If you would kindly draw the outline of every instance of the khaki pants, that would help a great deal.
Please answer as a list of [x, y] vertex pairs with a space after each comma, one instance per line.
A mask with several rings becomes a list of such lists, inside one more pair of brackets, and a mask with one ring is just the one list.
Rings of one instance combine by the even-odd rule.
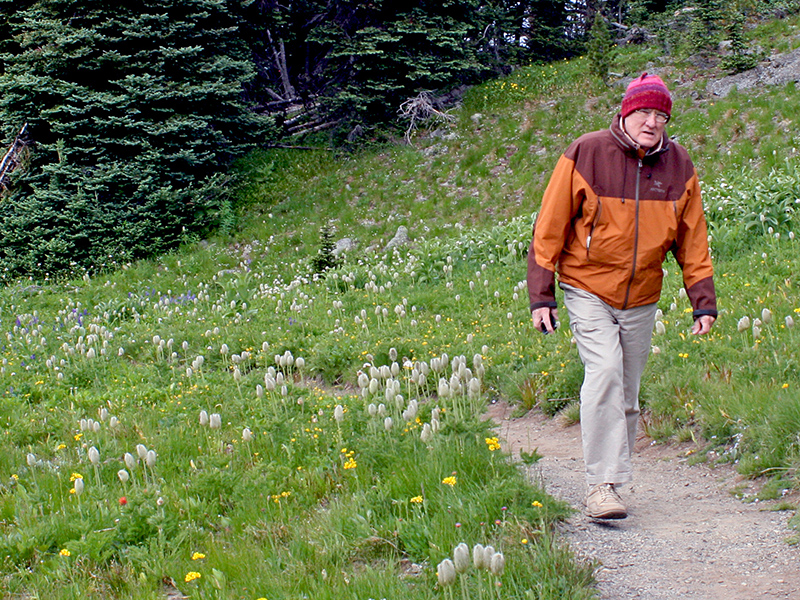
[[641, 376], [648, 358], [657, 304], [621, 310], [611, 307], [593, 294], [562, 283], [565, 305], [569, 314], [570, 324], [584, 367], [584, 380], [580, 391], [582, 440], [587, 481], [590, 486], [602, 483], [624, 484], [632, 480], [631, 456], [636, 438], [636, 432], [639, 415], [639, 392]]

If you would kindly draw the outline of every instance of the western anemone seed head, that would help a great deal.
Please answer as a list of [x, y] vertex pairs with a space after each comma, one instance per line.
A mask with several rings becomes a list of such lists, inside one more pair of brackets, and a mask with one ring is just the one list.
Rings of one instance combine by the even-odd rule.
[[112, 416], [109, 420], [109, 426], [112, 430], [113, 429], [117, 428], [119, 424], [119, 420], [116, 416]]
[[386, 406], [382, 403], [381, 402], [378, 406], [378, 416], [382, 418], [386, 417], [387, 415], [387, 411]]
[[74, 482], [74, 488], [76, 496], [80, 496], [83, 493], [85, 486], [84, 482], [82, 478], [76, 478]]
[[744, 316], [740, 318], [737, 324], [737, 328], [740, 333], [750, 328], [750, 320], [748, 316]]
[[366, 373], [360, 372], [357, 380], [359, 388], [363, 389], [368, 387], [370, 382], [370, 378]]
[[760, 338], [761, 334], [761, 329], [758, 325], [753, 325], [752, 330], [753, 338], [756, 339]]
[[27, 465], [32, 468], [36, 465], [36, 458], [34, 454], [32, 453], [28, 453], [27, 456]]
[[767, 308], [763, 308], [761, 312], [761, 318], [764, 323], [767, 324], [771, 323], [772, 319], [772, 315], [771, 311]]
[[199, 422], [201, 426], [207, 426], [209, 423], [209, 416], [206, 410], [201, 410], [199, 414]]
[[504, 556], [501, 552], [497, 552], [492, 556], [489, 568], [493, 575], [498, 577], [502, 575], [505, 565], [505, 560]]
[[433, 431], [431, 425], [428, 423], [424, 423], [420, 436], [421, 441], [426, 444], [430, 443], [432, 439], [433, 435]]
[[305, 359], [302, 357], [297, 357], [295, 360], [295, 366], [296, 366], [298, 370], [303, 370], [305, 366]]
[[484, 555], [483, 562], [484, 568], [489, 569], [491, 565], [491, 560], [495, 553], [495, 549], [490, 545], [484, 546]]
[[90, 462], [94, 465], [99, 464], [100, 457], [99, 452], [96, 447], [92, 446], [89, 449], [87, 454]]
[[103, 421], [103, 422], [107, 420], [109, 413], [108, 414], [108, 409], [104, 407], [101, 407], [98, 412], [100, 420]]
[[786, 316], [785, 319], [785, 323], [786, 327], [790, 329], [794, 327], [794, 321], [792, 317], [790, 316]]
[[242, 438], [244, 442], [248, 442], [252, 441], [253, 437], [253, 435], [250, 429], [246, 427], [245, 427], [242, 434]]
[[151, 449], [147, 453], [145, 459], [146, 464], [149, 468], [153, 468], [156, 462], [157, 456], [155, 451]]
[[376, 393], [377, 393], [379, 387], [379, 383], [377, 379], [373, 378], [372, 378], [369, 383], [369, 389], [370, 393], [374, 395]]
[[212, 413], [209, 417], [209, 427], [212, 429], [221, 429], [221, 418], [220, 414], [216, 413]]
[[124, 455], [124, 461], [127, 468], [131, 471], [135, 469], [137, 465], [137, 460], [131, 453], [127, 452]]
[[467, 571], [470, 565], [470, 554], [468, 546], [462, 542], [457, 545], [454, 550], [454, 558], [453, 560], [455, 569], [457, 573], [463, 573]]
[[129, 472], [124, 469], [120, 469], [117, 473], [118, 478], [119, 478], [122, 483], [125, 483], [129, 481]]
[[390, 431], [393, 427], [393, 421], [391, 417], [387, 416], [384, 420], [384, 427], [387, 432]]
[[220, 348], [220, 352], [223, 356], [228, 354], [229, 350], [229, 348], [227, 344], [223, 343]]
[[396, 348], [392, 347], [389, 351], [389, 357], [391, 361], [396, 361], [398, 356]]
[[257, 384], [256, 389], [256, 394], [258, 398], [263, 398], [264, 396], [264, 389], [262, 385], [261, 384]]
[[660, 321], [656, 321], [655, 325], [655, 329], [657, 334], [661, 335], [665, 334], [666, 330], [665, 326], [663, 322], [659, 320]]
[[456, 578], [456, 571], [453, 563], [448, 557], [441, 562], [439, 564], [437, 568], [437, 577], [440, 586], [447, 586], [453, 584]]
[[377, 406], [373, 403], [370, 403], [367, 410], [370, 417], [375, 417], [377, 414], [378, 410]]
[[335, 409], [334, 410], [334, 419], [335, 419], [337, 423], [341, 423], [344, 419], [344, 410], [342, 406], [343, 405], [336, 405]]
[[144, 459], [146, 457], [147, 453], [147, 449], [145, 445], [143, 444], [137, 444], [136, 447], [137, 454], [140, 459]]
[[484, 566], [484, 547], [481, 543], [474, 544], [472, 555], [473, 560], [473, 564], [476, 569], [482, 569]]

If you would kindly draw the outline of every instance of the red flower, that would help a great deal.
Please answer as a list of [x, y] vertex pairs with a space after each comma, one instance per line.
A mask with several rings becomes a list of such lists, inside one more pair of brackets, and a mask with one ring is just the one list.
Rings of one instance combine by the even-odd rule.
[[119, 502], [120, 506], [123, 506], [127, 504], [127, 498], [124, 496], [119, 498]]

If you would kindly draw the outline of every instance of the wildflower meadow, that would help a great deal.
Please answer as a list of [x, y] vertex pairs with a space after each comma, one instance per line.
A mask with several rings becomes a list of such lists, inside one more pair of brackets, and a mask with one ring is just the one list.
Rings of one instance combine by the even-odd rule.
[[[614, 90], [599, 90], [590, 107], [584, 97], [585, 59], [534, 67], [471, 91], [445, 136], [420, 136], [409, 146], [371, 148], [356, 156], [274, 150], [255, 153], [239, 166], [241, 215], [236, 236], [199, 240], [170, 255], [59, 279], [5, 281], [0, 293], [0, 424], [0, 580], [5, 598], [179, 598], [366, 600], [430, 598], [586, 599], [595, 597], [592, 565], [576, 558], [553, 527], [572, 509], [544, 493], [535, 468], [507, 455], [498, 432], [483, 418], [488, 402], [508, 401], [525, 410], [570, 414], [577, 400], [583, 373], [564, 313], [555, 335], [542, 336], [531, 326], [524, 278], [531, 228], [545, 178], [573, 131], [605, 125], [616, 106]], [[796, 321], [800, 318], [797, 274], [800, 188], [797, 165], [800, 130], [790, 122], [771, 134], [759, 125], [775, 119], [771, 94], [787, 98], [780, 110], [797, 110], [792, 84], [783, 89], [689, 106], [690, 91], [678, 91], [672, 132], [692, 152], [703, 180], [721, 315], [710, 336], [691, 336], [691, 309], [674, 259], [665, 262], [665, 282], [642, 391], [646, 433], [659, 443], [684, 442], [693, 461], [735, 463], [744, 476], [768, 478], [763, 494], [779, 497], [797, 489], [800, 458], [800, 407]], [[735, 109], [760, 137], [730, 139], [727, 120], [709, 130], [707, 116]], [[354, 241], [352, 248], [337, 254], [319, 240], [324, 227]], [[388, 243], [401, 224], [409, 230], [409, 243], [393, 247]]]

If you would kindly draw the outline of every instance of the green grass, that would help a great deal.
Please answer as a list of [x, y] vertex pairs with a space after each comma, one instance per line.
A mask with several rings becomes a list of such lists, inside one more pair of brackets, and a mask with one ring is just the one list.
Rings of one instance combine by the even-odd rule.
[[[489, 399], [504, 398], [576, 421], [582, 371], [565, 317], [554, 336], [532, 331], [523, 281], [533, 215], [558, 155], [578, 133], [607, 126], [624, 88], [589, 82], [585, 58], [550, 65], [534, 65], [470, 91], [442, 136], [419, 130], [411, 145], [368, 148], [357, 154], [276, 150], [256, 152], [238, 165], [241, 210], [237, 232], [99, 276], [39, 283], [16, 281], [0, 290], [0, 421], [4, 440], [0, 461], [1, 578], [10, 597], [160, 599], [165, 581], [191, 598], [441, 598], [465, 590], [475, 598], [499, 589], [500, 598], [593, 598], [592, 566], [578, 563], [552, 531], [568, 509], [529, 484], [515, 465], [489, 442], [494, 435], [480, 418]], [[677, 265], [669, 261], [661, 305], [664, 333], [656, 333], [642, 391], [649, 434], [662, 441], [695, 441], [750, 476], [771, 475], [770, 495], [798, 485], [800, 414], [797, 341], [793, 320], [800, 317], [796, 207], [799, 133], [794, 85], [715, 99], [702, 96], [705, 83], [689, 64], [665, 65], [664, 77], [674, 88], [676, 111], [669, 130], [690, 149], [706, 188], [721, 316], [710, 337], [693, 338]], [[459, 544], [491, 544], [507, 557], [500, 589], [486, 571], [470, 570], [451, 589], [438, 586], [435, 567]], [[358, 243], [339, 267], [318, 278], [310, 267], [325, 224]], [[662, 54], [655, 48], [622, 49], [616, 70], [634, 76]], [[763, 46], [793, 44], [777, 34], [797, 27], [795, 16], [751, 31]], [[411, 245], [385, 255], [382, 251], [401, 224], [408, 228]], [[422, 431], [439, 408], [439, 429], [423, 442]], [[151, 467], [136, 456], [139, 443], [157, 455]], [[200, 413], [221, 415], [219, 429], [200, 424]], [[407, 413], [411, 399], [420, 402], [416, 416]], [[97, 465], [88, 458], [92, 447], [100, 453]], [[85, 483], [78, 496], [74, 475]]]

